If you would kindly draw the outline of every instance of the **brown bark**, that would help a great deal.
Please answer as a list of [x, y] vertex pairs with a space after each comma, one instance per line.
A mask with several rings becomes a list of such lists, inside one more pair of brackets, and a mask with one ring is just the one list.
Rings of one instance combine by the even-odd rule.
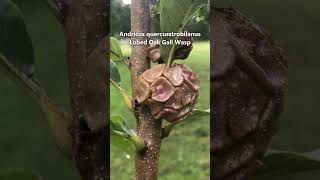
[[[108, 179], [108, 172], [107, 163], [108, 159], [107, 146], [107, 138], [108, 110], [109, 94], [107, 90], [109, 74], [108, 67], [108, 58], [107, 47], [108, 39], [104, 39], [108, 34], [109, 29], [108, 24], [109, 18], [108, 14], [109, 0], [71, 0], [66, 2], [62, 11], [64, 19], [67, 40], [68, 66], [69, 80], [73, 125], [70, 131], [73, 137], [74, 160], [79, 171], [83, 179], [90, 180], [103, 180]], [[88, 58], [91, 53], [97, 48], [100, 43], [100, 48], [106, 46], [100, 51], [106, 56], [102, 56], [95, 58]], [[95, 55], [97, 51], [92, 54]]]
[[[136, 157], [136, 180], [157, 180], [159, 158], [159, 154], [161, 143], [161, 121], [156, 121], [146, 107], [141, 106], [139, 107], [135, 107], [135, 113], [137, 120], [137, 132], [138, 136], [144, 140], [146, 144], [145, 150], [141, 152], [137, 152]], [[149, 0], [133, 0], [131, 6], [131, 28], [132, 32], [144, 32], [142, 33], [150, 32], [150, 17]], [[133, 97], [135, 97], [136, 86], [138, 77], [146, 70], [150, 68], [150, 60], [148, 57], [148, 45], [144, 45], [142, 46], [132, 46], [132, 51], [130, 63]], [[132, 37], [131, 40], [145, 40], [147, 37]]]

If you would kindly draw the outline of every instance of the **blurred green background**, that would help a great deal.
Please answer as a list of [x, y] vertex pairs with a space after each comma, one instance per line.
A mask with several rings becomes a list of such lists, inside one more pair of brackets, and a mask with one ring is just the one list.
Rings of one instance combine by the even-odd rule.
[[[3, 74], [0, 74], [0, 172], [9, 169], [23, 169], [35, 171], [42, 176], [44, 180], [79, 180], [80, 178], [72, 162], [64, 158], [57, 149], [48, 128], [46, 120], [44, 116], [35, 102], [12, 82], [6, 78]], [[41, 84], [51, 97], [64, 107], [69, 108], [67, 73], [65, 57], [65, 42], [63, 30], [53, 16], [47, 7], [41, 0], [17, 0], [13, 2], [16, 2], [22, 10], [26, 21], [27, 27], [33, 41], [35, 50], [37, 71], [37, 76]]]
[[[320, 31], [320, 13], [319, 9], [320, 5], [320, 1], [314, 0], [307, 0], [303, 1], [295, 0], [262, 0], [258, 1], [254, 0], [227, 0], [215, 0], [218, 7], [234, 7], [264, 27], [273, 34], [274, 39], [278, 41], [284, 49], [286, 49], [289, 56], [289, 80], [286, 92], [285, 101], [285, 109], [282, 116], [278, 134], [274, 138], [271, 148], [275, 149], [302, 152], [308, 152], [320, 147], [320, 116], [319, 112], [320, 102], [320, 80], [319, 76], [320, 68], [320, 55], [319, 51]], [[292, 180], [311, 179], [320, 179], [320, 171], [311, 171], [313, 172], [294, 174], [284, 177], [274, 178], [278, 180], [288, 179]]]

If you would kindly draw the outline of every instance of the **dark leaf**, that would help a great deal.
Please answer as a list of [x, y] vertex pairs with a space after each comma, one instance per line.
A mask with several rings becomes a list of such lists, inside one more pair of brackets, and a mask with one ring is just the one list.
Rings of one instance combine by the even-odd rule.
[[4, 55], [8, 59], [21, 71], [25, 73], [27, 76], [31, 77], [34, 72], [34, 54], [32, 42], [27, 32], [25, 23], [24, 22], [23, 16], [20, 10], [14, 3], [9, 0], [1, 0], [0, 3], [0, 53]]
[[278, 176], [283, 176], [288, 175], [294, 173], [299, 173], [307, 171], [316, 170], [320, 170], [320, 157], [318, 151], [313, 152], [309, 153], [301, 153], [281, 151], [271, 151], [266, 154], [266, 155], [262, 160], [265, 165], [265, 167], [259, 171], [258, 171], [256, 176], [252, 179], [260, 180], [261, 179], [266, 179]]
[[41, 180], [41, 179], [38, 175], [33, 172], [30, 172], [22, 170], [9, 170], [11, 171], [0, 172], [0, 179], [3, 180]]

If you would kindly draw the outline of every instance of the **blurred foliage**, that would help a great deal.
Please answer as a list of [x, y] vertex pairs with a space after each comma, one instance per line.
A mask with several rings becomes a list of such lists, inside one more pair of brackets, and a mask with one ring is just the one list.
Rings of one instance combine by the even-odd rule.
[[119, 32], [130, 32], [131, 28], [131, 18], [130, 5], [126, 5], [122, 3], [122, 0], [111, 0], [110, 11], [110, 28], [111, 36], [117, 37], [119, 36]]
[[[0, 126], [2, 130], [0, 134], [0, 170], [13, 169], [26, 169], [26, 171], [34, 171], [41, 175], [45, 180], [80, 180], [79, 176], [73, 162], [64, 158], [56, 146], [53, 138], [48, 127], [47, 121], [38, 106], [31, 97], [2, 74], [0, 74], [0, 120]], [[14, 0], [21, 9], [24, 16], [28, 31], [34, 44], [36, 67], [37, 67], [36, 76], [39, 82], [53, 99], [54, 99], [60, 104], [69, 109], [68, 83], [67, 78], [67, 70], [65, 56], [65, 40], [63, 30], [50, 11], [40, 0]], [[18, 48], [16, 53], [19, 53]]]
[[[2, 0], [0, 3], [0, 53], [7, 58], [9, 62], [13, 63], [19, 70], [25, 73], [29, 77], [33, 75], [34, 67], [34, 54], [32, 42], [29, 35], [26, 31], [26, 27], [24, 21], [22, 13], [15, 3], [10, 0]], [[20, 51], [17, 54], [17, 48]]]
[[1, 172], [0, 173], [0, 179], [3, 180], [41, 180], [41, 177], [37, 174], [33, 172], [28, 172], [24, 170], [20, 169], [16, 170], [12, 170]]

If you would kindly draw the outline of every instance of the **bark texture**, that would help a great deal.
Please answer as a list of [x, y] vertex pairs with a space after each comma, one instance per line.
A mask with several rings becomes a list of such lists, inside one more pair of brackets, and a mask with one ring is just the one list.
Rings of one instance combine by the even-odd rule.
[[[69, 80], [73, 125], [70, 131], [73, 137], [74, 160], [79, 171], [83, 179], [90, 180], [104, 180], [108, 179], [108, 157], [107, 148], [108, 120], [109, 114], [108, 110], [109, 96], [107, 89], [109, 76], [108, 65], [108, 39], [106, 37], [109, 31], [109, 0], [69, 0], [64, 2], [61, 10], [63, 14], [67, 40], [68, 66]], [[89, 57], [90, 54], [97, 57]]]
[[[135, 115], [137, 119], [137, 132], [138, 136], [144, 140], [146, 144], [145, 150], [141, 152], [137, 152], [136, 157], [136, 180], [156, 180], [157, 178], [158, 170], [159, 154], [161, 143], [161, 120], [155, 120], [147, 107], [143, 106], [135, 106]], [[150, 68], [150, 60], [148, 57], [148, 45], [144, 45], [140, 46], [132, 46], [132, 53], [130, 59], [131, 80], [133, 93], [133, 97], [135, 98], [137, 89], [136, 85], [139, 77], [144, 71]], [[131, 6], [131, 31], [136, 32], [141, 32], [145, 33], [150, 32], [150, 15], [149, 0], [133, 0]], [[132, 37], [132, 41], [139, 40], [144, 40], [148, 37]]]
[[265, 32], [262, 28], [235, 10], [228, 8], [213, 8], [210, 13], [211, 17], [211, 82], [211, 87], [213, 91], [211, 98], [211, 106], [213, 114], [213, 118], [211, 126], [211, 152], [212, 168], [211, 179], [220, 180], [240, 180], [244, 179], [258, 168], [263, 165], [259, 160], [264, 154], [267, 149], [272, 137], [275, 133], [277, 129], [277, 123], [282, 110], [283, 92], [287, 78], [287, 61], [283, 51], [272, 39], [269, 33]]

